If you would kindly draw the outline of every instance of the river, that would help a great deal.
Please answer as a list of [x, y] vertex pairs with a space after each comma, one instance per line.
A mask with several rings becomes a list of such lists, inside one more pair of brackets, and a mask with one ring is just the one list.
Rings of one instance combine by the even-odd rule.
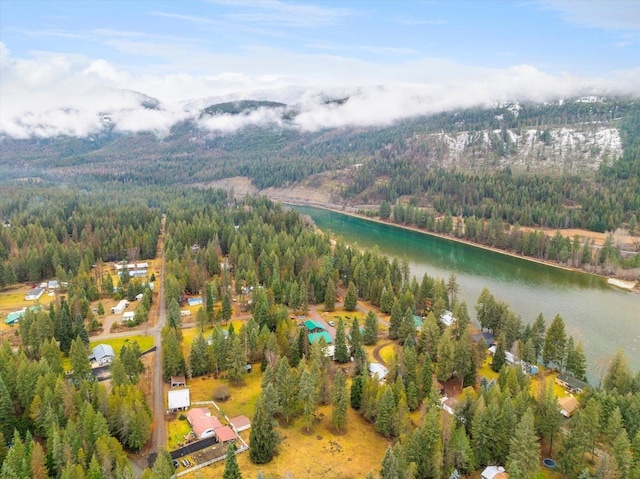
[[516, 314], [520, 315], [525, 323], [532, 323], [539, 313], [543, 313], [548, 328], [555, 314], [560, 314], [565, 322], [567, 334], [573, 336], [574, 340], [583, 342], [588, 361], [590, 380], [597, 382], [600, 378], [602, 366], [618, 347], [623, 349], [635, 374], [640, 368], [640, 295], [611, 286], [601, 277], [552, 267], [461, 243], [433, 236], [318, 208], [295, 206], [296, 211], [311, 217], [321, 230], [343, 237], [346, 243], [363, 248], [378, 247], [379, 252], [390, 257], [407, 257], [413, 275], [420, 280], [424, 273], [447, 280], [451, 273], [455, 272], [460, 288], [459, 299], [466, 301], [471, 315], [475, 319], [475, 304], [482, 289], [487, 286], [497, 300], [505, 301]]

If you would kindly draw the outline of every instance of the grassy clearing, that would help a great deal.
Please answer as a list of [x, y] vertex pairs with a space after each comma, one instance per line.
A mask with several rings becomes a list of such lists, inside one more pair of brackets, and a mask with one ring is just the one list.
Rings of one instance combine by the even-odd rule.
[[136, 342], [140, 347], [140, 351], [145, 351], [153, 347], [154, 343], [154, 338], [151, 336], [129, 336], [129, 337], [106, 339], [98, 341], [91, 341], [89, 347], [92, 348], [100, 344], [107, 344], [111, 346], [116, 354], [119, 355], [122, 348], [126, 343], [131, 342]]
[[184, 444], [184, 436], [190, 432], [191, 428], [187, 420], [181, 420], [176, 417], [175, 419], [168, 422], [167, 425], [167, 449], [170, 451], [174, 450], [180, 447], [180, 444]]
[[379, 352], [380, 356], [385, 363], [387, 363], [392, 360], [393, 356], [397, 356], [396, 344], [395, 343], [391, 343], [381, 348]]

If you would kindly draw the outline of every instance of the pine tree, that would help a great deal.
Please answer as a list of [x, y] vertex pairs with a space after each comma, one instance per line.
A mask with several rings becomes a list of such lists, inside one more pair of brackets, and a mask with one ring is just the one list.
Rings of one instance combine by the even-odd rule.
[[382, 467], [380, 471], [380, 475], [381, 479], [399, 479], [402, 471], [400, 470], [397, 459], [390, 445], [388, 447], [382, 462]]
[[344, 309], [347, 311], [355, 311], [357, 304], [357, 292], [355, 284], [353, 282], [349, 282], [348, 288], [346, 294], [344, 301]]
[[59, 312], [59, 335], [58, 339], [60, 344], [60, 350], [64, 353], [69, 353], [71, 347], [71, 343], [74, 339], [73, 332], [73, 326], [68, 304], [63, 298], [61, 301]]
[[324, 303], [325, 311], [331, 312], [335, 310], [336, 297], [335, 286], [333, 281], [330, 277], [326, 286], [324, 299]]
[[388, 335], [390, 339], [398, 339], [400, 330], [402, 323], [403, 317], [400, 302], [396, 299], [394, 299], [390, 317], [389, 324]]
[[214, 305], [215, 300], [212, 293], [212, 288], [210, 283], [206, 282], [205, 288], [206, 310], [204, 311], [206, 316], [211, 320], [213, 319]]
[[344, 373], [339, 369], [336, 373], [333, 386], [332, 409], [332, 424], [335, 430], [339, 432], [342, 432], [347, 422], [347, 416], [348, 400], [346, 386], [346, 378]]
[[241, 341], [237, 335], [234, 335], [232, 340], [230, 334], [229, 339], [231, 342], [231, 346], [229, 350], [227, 376], [233, 383], [238, 384], [242, 381], [243, 376], [246, 371], [247, 359], [246, 353]]
[[273, 419], [266, 411], [260, 397], [256, 402], [254, 415], [250, 435], [250, 441], [249, 456], [251, 461], [255, 464], [265, 464], [272, 460], [275, 453], [278, 441], [278, 436]]
[[[193, 341], [190, 354], [190, 362], [191, 377], [201, 376], [210, 372], [210, 360], [208, 346], [201, 331], [198, 336]], [[204, 311], [201, 307], [199, 311]]]
[[239, 467], [237, 463], [236, 453], [237, 449], [235, 444], [232, 443], [228, 445], [227, 449], [224, 472], [223, 473], [223, 479], [242, 479], [242, 475], [240, 471]]
[[163, 374], [165, 382], [169, 381], [172, 376], [178, 376], [185, 375], [186, 371], [186, 366], [182, 351], [174, 328], [167, 327], [163, 331], [163, 345], [162, 352]]
[[105, 313], [104, 307], [102, 302], [100, 301], [99, 300], [97, 307], [97, 313], [99, 316], [103, 316]]
[[346, 342], [346, 338], [344, 324], [341, 316], [338, 320], [338, 324], [336, 330], [335, 343], [334, 356], [335, 360], [341, 363], [345, 363], [349, 361], [349, 349]]
[[298, 395], [300, 403], [302, 407], [303, 421], [307, 432], [310, 432], [318, 402], [318, 392], [316, 388], [316, 381], [309, 369], [305, 367], [300, 375], [299, 386], [299, 391]]
[[182, 320], [180, 311], [180, 307], [176, 299], [174, 297], [170, 302], [167, 311], [167, 325], [171, 328], [176, 329], [176, 330], [180, 328], [182, 324]]
[[545, 365], [554, 364], [561, 368], [565, 357], [566, 341], [565, 325], [563, 320], [560, 315], [556, 315], [547, 332], [543, 349], [543, 361]]
[[222, 321], [226, 323], [231, 319], [233, 311], [232, 306], [230, 295], [227, 291], [223, 296], [222, 299], [221, 317]]
[[171, 456], [167, 450], [161, 449], [158, 454], [154, 463], [152, 471], [154, 479], [171, 479], [175, 474], [175, 470]]
[[14, 430], [16, 415], [11, 397], [2, 375], [0, 375], [0, 433], [6, 438], [12, 437]]
[[372, 309], [370, 310], [367, 315], [365, 322], [362, 339], [365, 345], [374, 345], [377, 343], [378, 331], [378, 318]]
[[392, 387], [386, 386], [383, 391], [378, 402], [378, 411], [375, 424], [376, 430], [388, 438], [397, 435], [397, 426], [396, 422], [397, 416], [397, 406], [395, 397]]
[[74, 340], [73, 340], [71, 345], [69, 355], [71, 366], [73, 373], [73, 379], [78, 382], [92, 377], [91, 368], [87, 350], [81, 338], [79, 336]]
[[354, 356], [357, 349], [362, 346], [362, 334], [360, 330], [359, 323], [356, 316], [353, 320], [352, 325], [350, 331], [350, 338], [351, 354]]
[[443, 381], [447, 381], [453, 376], [455, 369], [455, 347], [451, 337], [448, 331], [445, 331], [439, 343], [437, 351], [437, 356], [438, 360], [436, 364], [436, 373], [439, 380]]
[[360, 409], [363, 390], [365, 382], [365, 378], [361, 375], [357, 375], [359, 376], [354, 377], [352, 381], [350, 393], [350, 403], [353, 408], [357, 410]]
[[541, 436], [545, 439], [549, 441], [549, 457], [552, 453], [554, 436], [560, 431], [561, 422], [562, 418], [554, 392], [552, 383], [543, 381], [539, 391], [536, 414], [534, 418], [536, 422], [536, 428]]
[[504, 344], [507, 341], [504, 339], [504, 335], [500, 335], [500, 337], [497, 342], [496, 349], [495, 354], [494, 352], [491, 368], [494, 372], [499, 372], [506, 363], [506, 356]]
[[509, 442], [509, 453], [506, 465], [509, 472], [509, 477], [516, 479], [530, 479], [539, 468], [540, 447], [535, 433], [533, 415], [532, 411], [529, 408], [522, 417], [515, 430]]

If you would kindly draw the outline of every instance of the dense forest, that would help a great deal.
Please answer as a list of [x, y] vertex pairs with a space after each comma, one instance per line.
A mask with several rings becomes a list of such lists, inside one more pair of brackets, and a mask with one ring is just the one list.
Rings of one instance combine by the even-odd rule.
[[[13, 186], [1, 203], [10, 225], [3, 228], [4, 270], [35, 281], [59, 274], [69, 282], [66, 294], [39, 311], [28, 311], [17, 327], [22, 344], [16, 353], [5, 339], [0, 350], [0, 451], [2, 477], [132, 478], [125, 452], [143, 449], [150, 436], [151, 413], [138, 384], [142, 370], [139, 349], [125, 346], [113, 366], [110, 390], [94, 380], [87, 357], [88, 332], [95, 315], [89, 305], [105, 299], [144, 291], [143, 308], [147, 313], [152, 297], [149, 289], [124, 275], [115, 286], [97, 266], [102, 261], [155, 257], [161, 214], [166, 214], [165, 275], [167, 324], [163, 332], [163, 375], [219, 376], [241, 385], [246, 363], [260, 364], [263, 385], [255, 406], [249, 453], [252, 462], [267, 465], [278, 451], [280, 432], [296, 419], [312, 432], [316, 408], [323, 404], [331, 405], [333, 430], [348, 431], [347, 408], [355, 408], [390, 445], [368, 477], [444, 478], [455, 469], [468, 474], [490, 464], [505, 464], [514, 479], [536, 477], [541, 453], [554, 455], [565, 477], [640, 478], [640, 372], [634, 376], [621, 352], [615, 354], [599, 387], [588, 388], [575, 415], [563, 424], [551, 384], [543, 382], [537, 393], [524, 369], [507, 361], [507, 352], [529, 364], [539, 363], [584, 379], [587, 365], [583, 348], [567, 334], [560, 315], [547, 324], [541, 315], [529, 325], [485, 289], [474, 306], [480, 326], [498, 339], [492, 365], [498, 379], [489, 382], [477, 374], [487, 355], [487, 343], [473, 339], [468, 305], [459, 301], [456, 278], [413, 277], [405, 262], [353, 248], [316, 232], [295, 213], [265, 198], [236, 200], [222, 191], [134, 188], [114, 185], [80, 193], [35, 185]], [[303, 313], [316, 304], [332, 312], [342, 291], [345, 311], [354, 311], [359, 299], [372, 307], [363, 324], [337, 322], [334, 361], [325, 355], [325, 341], [310, 343], [290, 312]], [[183, 345], [180, 305], [186, 295], [202, 295], [204, 302], [195, 319], [197, 329], [214, 328], [211, 337], [196, 336], [191, 344]], [[367, 347], [376, 344], [382, 337], [399, 345], [383, 382], [369, 376]], [[438, 385], [457, 378], [464, 388], [452, 415], [441, 414]], [[168, 455], [161, 453], [152, 470], [145, 471], [145, 477], [170, 477], [174, 472]], [[251, 316], [237, 331], [230, 324], [232, 295]], [[444, 311], [451, 310], [457, 321], [449, 327], [440, 320]], [[388, 328], [380, 329], [380, 315], [389, 315]], [[353, 365], [346, 374], [340, 365], [354, 357]], [[410, 412], [421, 409], [420, 422], [409, 419]], [[63, 358], [68, 357], [72, 373], [64, 373]], [[424, 317], [422, 328], [416, 328], [415, 315]]]

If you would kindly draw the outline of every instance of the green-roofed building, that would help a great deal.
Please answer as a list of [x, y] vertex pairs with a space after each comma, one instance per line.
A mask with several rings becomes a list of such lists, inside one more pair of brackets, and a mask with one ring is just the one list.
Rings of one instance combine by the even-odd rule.
[[[26, 312], [26, 308], [19, 311], [16, 311], [8, 314], [7, 318], [4, 322], [8, 325], [17, 324], [19, 321]], [[30, 306], [29, 310], [34, 311], [39, 311], [43, 309], [41, 305]]]
[[310, 344], [314, 343], [315, 342], [319, 342], [323, 337], [327, 344], [331, 344], [332, 340], [330, 336], [327, 331], [321, 331], [323, 332], [312, 333], [308, 334], [308, 339]]
[[423, 320], [420, 316], [416, 315], [413, 315], [413, 318], [416, 329], [419, 331], [422, 329], [423, 324]]
[[325, 326], [321, 323], [316, 321], [310, 320], [305, 320], [304, 325], [310, 333], [317, 333], [321, 332], [326, 331], [326, 330]]

